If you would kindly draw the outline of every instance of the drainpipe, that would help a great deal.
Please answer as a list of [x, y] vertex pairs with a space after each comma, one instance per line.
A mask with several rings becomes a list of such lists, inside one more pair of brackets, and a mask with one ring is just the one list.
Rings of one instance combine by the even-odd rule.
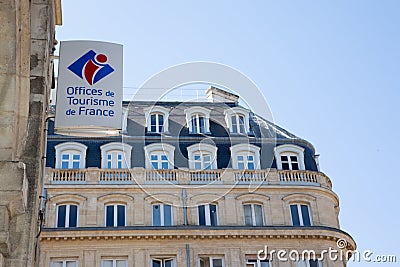
[[184, 225], [187, 225], [187, 205], [186, 200], [187, 196], [186, 193], [186, 189], [184, 189], [186, 188], [182, 189], [182, 193], [183, 205], [184, 221]]
[[187, 267], [190, 267], [190, 249], [189, 244], [186, 244], [186, 249], [187, 263]]

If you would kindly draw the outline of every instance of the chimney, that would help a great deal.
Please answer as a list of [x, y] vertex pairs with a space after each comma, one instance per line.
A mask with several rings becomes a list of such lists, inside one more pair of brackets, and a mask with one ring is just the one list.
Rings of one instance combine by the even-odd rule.
[[218, 102], [229, 103], [233, 103], [237, 104], [238, 102], [239, 96], [228, 92], [218, 88], [211, 86], [206, 92], [207, 96], [207, 100], [210, 102]]

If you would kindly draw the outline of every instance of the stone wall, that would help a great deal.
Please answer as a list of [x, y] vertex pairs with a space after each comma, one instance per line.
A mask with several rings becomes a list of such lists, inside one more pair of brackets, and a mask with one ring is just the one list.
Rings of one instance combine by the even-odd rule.
[[[0, 266], [35, 266], [37, 259], [35, 251], [38, 249], [36, 237], [38, 230], [38, 197], [42, 189], [42, 174], [44, 143], [44, 127], [53, 67], [50, 56], [53, 52], [56, 14], [60, 14], [60, 8], [59, 1], [40, 0], [5, 0], [0, 2], [0, 150]], [[59, 8], [56, 11], [55, 2]]]

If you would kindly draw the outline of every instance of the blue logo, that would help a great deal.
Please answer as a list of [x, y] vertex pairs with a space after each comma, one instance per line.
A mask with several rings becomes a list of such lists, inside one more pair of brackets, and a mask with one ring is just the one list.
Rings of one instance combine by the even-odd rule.
[[114, 71], [114, 70], [110, 65], [106, 63], [108, 58], [105, 54], [96, 54], [96, 51], [90, 50], [78, 59], [67, 68], [81, 78], [86, 80], [91, 86], [96, 83]]

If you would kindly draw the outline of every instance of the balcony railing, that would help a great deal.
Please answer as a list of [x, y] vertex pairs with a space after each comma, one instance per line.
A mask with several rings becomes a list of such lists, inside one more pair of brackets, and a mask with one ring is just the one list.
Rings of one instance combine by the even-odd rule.
[[184, 185], [197, 184], [207, 184], [211, 183], [232, 185], [233, 184], [244, 184], [277, 185], [306, 185], [319, 186], [331, 189], [332, 185], [330, 179], [324, 174], [320, 172], [301, 170], [290, 171], [286, 170], [267, 169], [263, 170], [235, 170], [231, 169], [203, 170], [174, 169], [168, 170], [151, 170], [142, 168], [122, 169], [101, 169], [97, 168], [77, 169], [58, 169], [46, 168], [45, 184], [138, 184], [142, 185], [151, 184], [180, 184]]

